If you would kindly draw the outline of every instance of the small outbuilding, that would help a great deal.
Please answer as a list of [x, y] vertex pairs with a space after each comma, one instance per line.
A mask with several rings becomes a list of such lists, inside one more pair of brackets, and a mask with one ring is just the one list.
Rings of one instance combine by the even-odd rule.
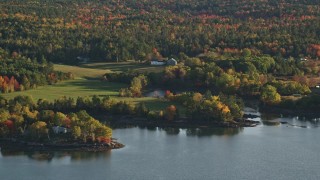
[[171, 59], [167, 60], [167, 65], [173, 66], [177, 65], [177, 61], [173, 58], [169, 58]]

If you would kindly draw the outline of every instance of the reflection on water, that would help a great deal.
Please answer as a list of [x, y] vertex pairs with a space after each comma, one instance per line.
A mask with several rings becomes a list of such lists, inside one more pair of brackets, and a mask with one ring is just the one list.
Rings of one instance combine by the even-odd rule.
[[259, 116], [256, 118], [248, 118], [251, 120], [260, 121], [263, 125], [268, 126], [277, 126], [281, 124], [282, 124], [288, 127], [309, 128], [315, 128], [319, 127], [320, 119], [319, 117], [315, 117], [314, 115], [304, 116], [285, 116], [282, 114], [269, 113], [263, 112], [259, 112], [258, 104], [254, 101], [246, 101], [246, 104], [250, 107], [245, 107], [244, 109], [244, 113], [247, 114]]
[[[103, 159], [107, 159], [111, 156], [111, 151], [99, 152], [70, 151], [25, 151], [20, 149], [16, 149], [8, 147], [1, 147], [1, 157], [3, 158], [13, 156], [25, 156], [32, 160], [40, 161], [44, 162], [53, 163], [60, 163], [67, 164], [73, 161], [85, 161]], [[181, 134], [187, 136], [195, 136], [199, 137], [212, 136], [232, 136], [238, 134], [243, 131], [243, 128], [189, 128], [185, 129], [175, 128], [165, 127], [167, 128], [151, 127], [139, 127], [140, 130], [146, 129], [150, 131], [163, 131], [169, 136], [173, 136]]]
[[270, 126], [276, 125], [283, 124], [287, 126], [305, 128], [314, 128], [319, 127], [320, 119], [320, 118], [316, 117], [298, 116], [284, 116], [281, 114], [262, 113], [260, 119], [264, 126], [265, 125]]
[[175, 128], [165, 127], [167, 128], [162, 128], [166, 133], [168, 135], [178, 135], [180, 133], [180, 129], [179, 128]]
[[[65, 151], [27, 151], [4, 147], [0, 143], [0, 159], [7, 158], [13, 156], [24, 156], [31, 160], [46, 162], [51, 163], [60, 163], [67, 164], [72, 162], [83, 161], [94, 161], [100, 159], [110, 159], [111, 151], [101, 152]], [[131, 126], [129, 127], [117, 127], [117, 129], [135, 129], [146, 130], [152, 132], [163, 132], [167, 136], [191, 137], [194, 136], [198, 137], [221, 136], [234, 136], [244, 132], [245, 128], [209, 128], [205, 127], [201, 128], [180, 128], [166, 127], [144, 126]], [[304, 128], [315, 128], [319, 127], [320, 118], [292, 117], [284, 117], [280, 115], [262, 114], [258, 121], [262, 121], [262, 127], [274, 122], [278, 122], [282, 124], [276, 124], [281, 127]], [[251, 113], [255, 113], [254, 111], [250, 110]], [[269, 124], [266, 124], [267, 121]]]
[[281, 115], [277, 114], [267, 113], [261, 113], [261, 120], [264, 121], [274, 120], [278, 118], [281, 118]]
[[232, 136], [238, 134], [243, 131], [243, 128], [206, 128], [208, 127], [202, 128], [188, 128], [184, 129], [180, 128], [166, 127], [163, 128], [151, 126], [139, 126], [139, 129], [146, 129], [152, 131], [165, 131], [167, 135], [178, 135], [182, 132], [186, 132], [184, 134], [187, 136], [199, 136], [197, 137], [212, 136], [214, 135], [219, 136]]
[[151, 131], [156, 131], [157, 129], [157, 127], [153, 126], [148, 126], [145, 128]]
[[190, 128], [189, 130], [188, 128], [186, 132], [187, 136], [197, 136], [201, 137], [206, 136], [214, 136], [212, 135], [221, 136], [232, 136], [238, 134], [243, 131], [243, 128]]
[[98, 152], [94, 152], [74, 151], [32, 151], [14, 150], [10, 148], [5, 147], [1, 147], [1, 157], [3, 158], [13, 156], [25, 156], [29, 158], [30, 159], [38, 161], [46, 161], [48, 162], [60, 160], [63, 161], [79, 161], [103, 159], [107, 159], [111, 156], [111, 151]]

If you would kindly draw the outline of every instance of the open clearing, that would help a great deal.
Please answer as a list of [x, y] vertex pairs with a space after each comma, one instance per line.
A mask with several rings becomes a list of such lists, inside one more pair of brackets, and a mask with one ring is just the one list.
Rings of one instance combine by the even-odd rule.
[[51, 101], [60, 97], [65, 96], [75, 98], [79, 96], [91, 96], [95, 95], [104, 96], [117, 96], [119, 89], [128, 86], [125, 84], [108, 82], [104, 82], [97, 80], [76, 79], [74, 80], [70, 80], [61, 82], [54, 85], [50, 85], [38, 87], [38, 88], [26, 91], [10, 93], [8, 94], [4, 94], [3, 97], [10, 99], [18, 95], [27, 95], [32, 96], [34, 100], [42, 99], [46, 99]]
[[90, 79], [93, 78], [101, 78], [105, 73], [120, 72], [125, 72], [131, 70], [141, 72], [158, 72], [163, 71], [165, 66], [151, 66], [146, 64], [130, 62], [122, 62], [118, 63], [91, 63], [83, 64], [79, 66], [74, 66], [58, 64], [55, 64], [54, 67], [55, 70], [65, 72], [69, 72], [73, 73], [76, 78], [78, 77]]
[[[160, 71], [165, 67], [152, 67], [145, 65], [133, 63], [92, 63], [80, 66], [82, 67], [56, 64], [54, 66], [55, 70], [65, 72], [70, 72], [74, 74], [75, 78], [74, 80], [71, 80], [60, 82], [54, 85], [41, 86], [35, 89], [19, 92], [10, 93], [1, 95], [7, 99], [11, 99], [19, 95], [27, 95], [32, 97], [36, 101], [39, 99], [46, 99], [52, 101], [59, 98], [64, 96], [73, 98], [75, 99], [80, 96], [86, 96], [90, 97], [94, 95], [97, 95], [101, 97], [106, 96], [110, 96], [118, 100], [129, 101], [134, 103], [138, 103], [143, 102], [151, 110], [163, 110], [172, 103], [165, 100], [154, 97], [128, 98], [118, 97], [118, 93], [121, 88], [129, 87], [127, 84], [103, 81], [99, 80], [105, 73], [110, 72], [118, 72], [130, 70], [145, 71]], [[180, 111], [181, 114], [185, 114], [183, 106], [176, 105]]]
[[63, 72], [71, 72], [75, 77], [76, 78], [89, 78], [87, 79], [96, 78], [101, 78], [105, 73], [109, 73], [111, 72], [110, 70], [102, 69], [84, 68], [85, 67], [73, 66], [67, 65], [55, 64], [54, 67], [55, 70]]
[[80, 67], [85, 68], [89, 68], [98, 70], [102, 70], [116, 72], [123, 72], [127, 71], [132, 70], [140, 72], [159, 72], [163, 70], [165, 66], [152, 66], [149, 64], [145, 64], [134, 62], [120, 62], [118, 63], [92, 63], [84, 64], [80, 65]]

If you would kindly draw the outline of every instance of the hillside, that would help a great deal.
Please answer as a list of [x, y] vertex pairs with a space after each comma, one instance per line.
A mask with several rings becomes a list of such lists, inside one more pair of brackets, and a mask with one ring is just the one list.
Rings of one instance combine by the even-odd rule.
[[181, 53], [193, 56], [217, 49], [224, 51], [235, 51], [247, 48], [258, 52], [286, 58], [291, 56], [296, 58], [307, 56], [318, 59], [320, 55], [320, 4], [313, 0], [284, 0], [280, 1], [272, 0], [244, 0], [240, 1], [228, 0], [185, 0], [181, 1], [163, 0], [147, 1], [143, 0], [103, 1], [69, 0], [65, 1], [57, 0], [48, 1], [20, 0], [2, 0], [0, 4], [0, 47], [19, 52], [29, 57], [39, 57], [44, 56], [49, 60], [55, 62], [61, 62], [65, 64], [75, 64], [80, 61], [76, 57], [85, 57], [94, 60], [104, 61], [149, 60], [155, 58], [175, 56], [182, 58]]

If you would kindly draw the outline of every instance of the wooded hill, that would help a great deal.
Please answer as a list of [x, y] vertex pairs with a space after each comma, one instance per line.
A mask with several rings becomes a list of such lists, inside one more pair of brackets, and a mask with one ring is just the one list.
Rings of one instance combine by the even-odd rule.
[[281, 57], [303, 57], [320, 58], [320, 4], [313, 0], [254, 0], [244, 0], [240, 1], [232, 0], [154, 0], [150, 1], [140, 0], [111, 0], [107, 1], [71, 0], [46, 0], [42, 1], [30, 0], [2, 0], [0, 4], [0, 47], [7, 49], [11, 52], [17, 52], [31, 58], [37, 57], [39, 60], [44, 55], [49, 61], [73, 64], [78, 62], [77, 57], [89, 58], [95, 60], [108, 61], [143, 60], [155, 58], [154, 51], [158, 57], [178, 56], [182, 52], [192, 57], [218, 48], [224, 51], [236, 51], [246, 48], [266, 54]]

